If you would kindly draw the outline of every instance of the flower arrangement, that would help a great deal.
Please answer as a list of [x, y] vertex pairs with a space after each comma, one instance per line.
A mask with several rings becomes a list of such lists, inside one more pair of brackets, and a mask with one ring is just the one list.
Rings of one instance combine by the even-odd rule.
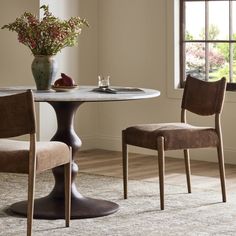
[[27, 46], [31, 51], [35, 55], [55, 55], [59, 52], [66, 47], [71, 47], [76, 45], [78, 41], [78, 36], [81, 32], [83, 26], [88, 26], [88, 22], [86, 20], [79, 17], [72, 17], [68, 20], [62, 20], [52, 15], [47, 5], [43, 5], [39, 8], [44, 10], [43, 18], [40, 20], [35, 16], [32, 13], [26, 12], [18, 18], [12, 23], [3, 26], [2, 29], [7, 29], [11, 31], [15, 31], [18, 35], [19, 42]]

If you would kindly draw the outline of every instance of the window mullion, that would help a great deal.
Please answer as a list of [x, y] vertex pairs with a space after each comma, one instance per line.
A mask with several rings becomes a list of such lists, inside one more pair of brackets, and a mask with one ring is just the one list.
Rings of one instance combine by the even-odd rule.
[[[208, 40], [209, 30], [209, 4], [207, 0], [205, 3], [205, 40]], [[209, 77], [209, 55], [208, 57], [209, 53], [209, 45], [206, 41], [205, 44], [205, 80], [208, 81]]]
[[[180, 86], [184, 87], [185, 78], [186, 74], [190, 74], [206, 81], [215, 81], [221, 76], [227, 77], [227, 90], [236, 91], [236, 86], [234, 66], [235, 60], [236, 40], [234, 37], [234, 25], [236, 22], [233, 22], [235, 12], [234, 11], [234, 4], [236, 4], [236, 0], [179, 0], [180, 4], [180, 81]], [[194, 3], [199, 12], [199, 16], [204, 19], [199, 20], [199, 25], [197, 21], [196, 23], [197, 15], [194, 11]], [[217, 11], [220, 18], [221, 9], [222, 5], [222, 13], [223, 18], [219, 19], [215, 19], [217, 16]], [[216, 25], [214, 29], [214, 22], [218, 22], [221, 19], [223, 22], [218, 23], [219, 30]], [[205, 29], [203, 36], [202, 34], [201, 27]], [[214, 36], [215, 34], [219, 34], [219, 38]], [[195, 19], [194, 24], [190, 21]], [[221, 25], [225, 22], [225, 27]], [[195, 22], [197, 26], [195, 30]], [[225, 37], [227, 33], [229, 36]]]
[[185, 55], [185, 42], [184, 44], [185, 36], [185, 2], [184, 0], [180, 0], [180, 12], [181, 10], [180, 19], [180, 83], [181, 87], [183, 87], [185, 79], [185, 69], [186, 71], [185, 64], [185, 60], [186, 62]]
[[[233, 44], [229, 42], [229, 81], [232, 82], [233, 82]], [[233, 23], [232, 18], [233, 20], [232, 15], [232, 1], [230, 0], [229, 3], [229, 40], [233, 40]]]

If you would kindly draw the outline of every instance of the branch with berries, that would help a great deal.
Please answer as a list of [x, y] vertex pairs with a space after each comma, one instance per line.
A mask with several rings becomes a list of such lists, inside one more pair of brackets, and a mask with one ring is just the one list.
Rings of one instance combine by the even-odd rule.
[[68, 20], [63, 20], [56, 17], [49, 11], [49, 8], [46, 4], [40, 7], [44, 12], [43, 17], [40, 21], [36, 16], [29, 12], [24, 13], [13, 22], [5, 25], [0, 28], [5, 29], [16, 32], [18, 35], [18, 41], [28, 47], [34, 55], [55, 55], [59, 52], [66, 47], [71, 47], [77, 45], [78, 41], [78, 37], [81, 33], [82, 28], [89, 25], [86, 19], [82, 19], [79, 17], [72, 17]]

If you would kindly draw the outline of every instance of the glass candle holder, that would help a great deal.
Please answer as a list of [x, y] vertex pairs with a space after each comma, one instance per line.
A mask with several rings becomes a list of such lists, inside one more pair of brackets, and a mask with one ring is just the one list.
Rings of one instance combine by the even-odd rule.
[[98, 78], [98, 87], [101, 88], [108, 88], [110, 85], [110, 76], [103, 76], [99, 75]]

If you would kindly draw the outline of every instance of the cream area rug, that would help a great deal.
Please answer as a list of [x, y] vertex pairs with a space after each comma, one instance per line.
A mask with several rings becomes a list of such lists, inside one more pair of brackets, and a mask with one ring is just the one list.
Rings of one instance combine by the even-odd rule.
[[[236, 194], [232, 193], [228, 194], [228, 203], [222, 203], [220, 189], [204, 189], [199, 187], [193, 188], [193, 194], [186, 194], [186, 186], [178, 186], [166, 184], [166, 199], [165, 203], [166, 209], [160, 212], [158, 183], [153, 181], [137, 181], [133, 180], [129, 181], [129, 198], [123, 201], [122, 192], [122, 179], [109, 177], [92, 175], [80, 173], [77, 179], [78, 186], [82, 194], [90, 197], [94, 197], [113, 201], [119, 204], [120, 208], [117, 213], [104, 217], [89, 219], [72, 220], [70, 228], [64, 228], [64, 220], [34, 220], [33, 229], [33, 235], [38, 236], [75, 236], [131, 236], [186, 235], [196, 236], [217, 235], [221, 236], [230, 235], [236, 235]], [[8, 213], [7, 207], [17, 201], [26, 199], [27, 177], [23, 175], [7, 174], [0, 174], [0, 236], [15, 236], [26, 235], [26, 219]], [[37, 176], [36, 197], [44, 196], [52, 189], [53, 183], [53, 178], [51, 172], [47, 172]]]

